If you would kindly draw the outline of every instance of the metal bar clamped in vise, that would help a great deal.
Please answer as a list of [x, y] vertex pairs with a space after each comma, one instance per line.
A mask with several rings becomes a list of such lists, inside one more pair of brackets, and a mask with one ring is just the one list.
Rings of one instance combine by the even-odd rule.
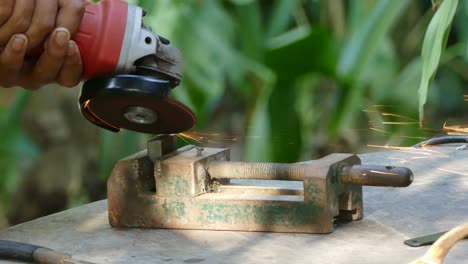
[[[414, 176], [409, 169], [400, 167], [362, 165], [359, 158], [352, 154], [333, 154], [318, 160], [294, 164], [230, 162], [229, 149], [185, 147], [176, 150], [175, 136], [162, 135], [148, 142], [148, 149], [120, 161], [116, 165], [108, 182], [109, 222], [113, 227], [128, 227], [260, 231], [308, 233], [332, 233], [335, 220], [360, 220], [363, 216], [362, 185], [379, 186], [405, 187], [411, 184]], [[270, 186], [260, 185], [248, 180], [279, 180], [296, 182], [276, 182]], [[245, 183], [240, 184], [226, 179], [246, 179]]]

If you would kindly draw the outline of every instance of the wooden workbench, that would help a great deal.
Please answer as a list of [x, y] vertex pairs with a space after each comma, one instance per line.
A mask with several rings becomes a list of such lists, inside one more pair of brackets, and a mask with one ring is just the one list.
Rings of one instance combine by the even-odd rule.
[[[97, 263], [406, 263], [423, 255], [429, 247], [411, 248], [402, 243], [406, 239], [447, 230], [468, 221], [468, 150], [456, 150], [457, 145], [447, 145], [443, 147], [431, 147], [423, 149], [409, 149], [360, 155], [364, 164], [407, 166], [413, 170], [415, 177], [413, 184], [406, 188], [386, 188], [364, 187], [364, 219], [338, 226], [332, 234], [324, 235], [234, 232], [184, 230], [160, 230], [114, 229], [108, 225], [107, 218], [106, 201], [101, 201], [46, 217], [1, 231], [0, 238], [37, 244], [73, 254], [76, 258]], [[455, 246], [446, 259], [446, 263], [468, 263], [468, 241], [464, 240]]]

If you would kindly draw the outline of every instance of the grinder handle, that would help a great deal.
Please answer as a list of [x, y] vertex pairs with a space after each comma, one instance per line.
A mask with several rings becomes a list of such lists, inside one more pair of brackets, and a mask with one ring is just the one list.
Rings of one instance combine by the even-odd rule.
[[368, 165], [352, 165], [354, 166], [344, 167], [340, 174], [340, 182], [345, 184], [348, 183], [360, 185], [373, 186], [405, 187], [409, 186], [413, 180], [413, 174], [411, 170], [405, 167], [382, 166]]

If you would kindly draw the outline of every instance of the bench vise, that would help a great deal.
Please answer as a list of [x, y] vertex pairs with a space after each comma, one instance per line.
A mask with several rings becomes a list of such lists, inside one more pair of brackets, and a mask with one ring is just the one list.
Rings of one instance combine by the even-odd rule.
[[329, 233], [333, 231], [335, 220], [345, 221], [360, 220], [363, 216], [362, 185], [377, 186], [405, 187], [410, 185], [413, 179], [412, 171], [402, 167], [361, 165], [360, 159], [354, 154], [333, 154], [318, 160], [294, 164], [230, 162], [229, 149], [209, 148], [201, 148], [190, 145], [176, 150], [175, 135], [161, 135], [149, 141], [147, 149], [117, 162], [108, 181], [108, 198], [109, 222], [112, 227], [223, 230], [310, 233]]

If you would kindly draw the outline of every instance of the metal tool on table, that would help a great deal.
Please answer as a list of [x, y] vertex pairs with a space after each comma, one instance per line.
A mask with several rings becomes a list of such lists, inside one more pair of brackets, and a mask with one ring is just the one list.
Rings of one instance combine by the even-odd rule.
[[[329, 233], [333, 231], [335, 220], [360, 220], [363, 216], [362, 185], [404, 187], [410, 185], [413, 179], [413, 174], [409, 169], [400, 167], [361, 165], [358, 156], [350, 154], [335, 154], [307, 163], [291, 164], [229, 162], [229, 149], [185, 147], [176, 150], [175, 136], [161, 135], [148, 142], [148, 149], [117, 162], [108, 181], [108, 198], [109, 220], [112, 227], [162, 228], [257, 231], [316, 233]], [[281, 180], [274, 186], [260, 185], [253, 180]], [[229, 179], [243, 179], [235, 182]]]
[[[414, 239], [417, 243], [419, 241], [424, 243], [428, 240], [434, 240], [432, 241], [427, 241], [432, 245], [426, 253], [421, 257], [410, 263], [413, 264], [437, 264], [442, 263], [449, 252], [454, 245], [458, 242], [464, 239], [468, 238], [468, 223], [464, 223], [448, 231]], [[405, 244], [410, 245], [406, 242], [405, 240]], [[414, 241], [411, 243], [415, 243]]]
[[96, 4], [92, 3], [87, 4], [80, 28], [73, 38], [79, 48], [83, 63], [85, 83], [82, 88], [79, 104], [83, 115], [92, 123], [106, 129], [116, 132], [121, 128], [144, 133], [154, 134], [183, 132], [193, 127], [196, 121], [195, 115], [184, 105], [168, 97], [172, 89], [179, 85], [182, 77], [182, 61], [179, 51], [166, 39], [153, 33], [150, 27], [143, 24], [142, 19], [145, 14], [144, 9], [119, 0], [103, 0]]
[[10, 241], [0, 240], [0, 259], [8, 259], [17, 261], [21, 261], [37, 263], [46, 264], [92, 264], [94, 263], [79, 260], [75, 259], [69, 254], [60, 252], [44, 247], [31, 244]]
[[446, 233], [448, 232], [446, 231], [442, 232], [440, 232], [428, 235], [418, 237], [405, 240], [404, 243], [406, 245], [412, 247], [419, 247], [424, 246], [431, 245]]

